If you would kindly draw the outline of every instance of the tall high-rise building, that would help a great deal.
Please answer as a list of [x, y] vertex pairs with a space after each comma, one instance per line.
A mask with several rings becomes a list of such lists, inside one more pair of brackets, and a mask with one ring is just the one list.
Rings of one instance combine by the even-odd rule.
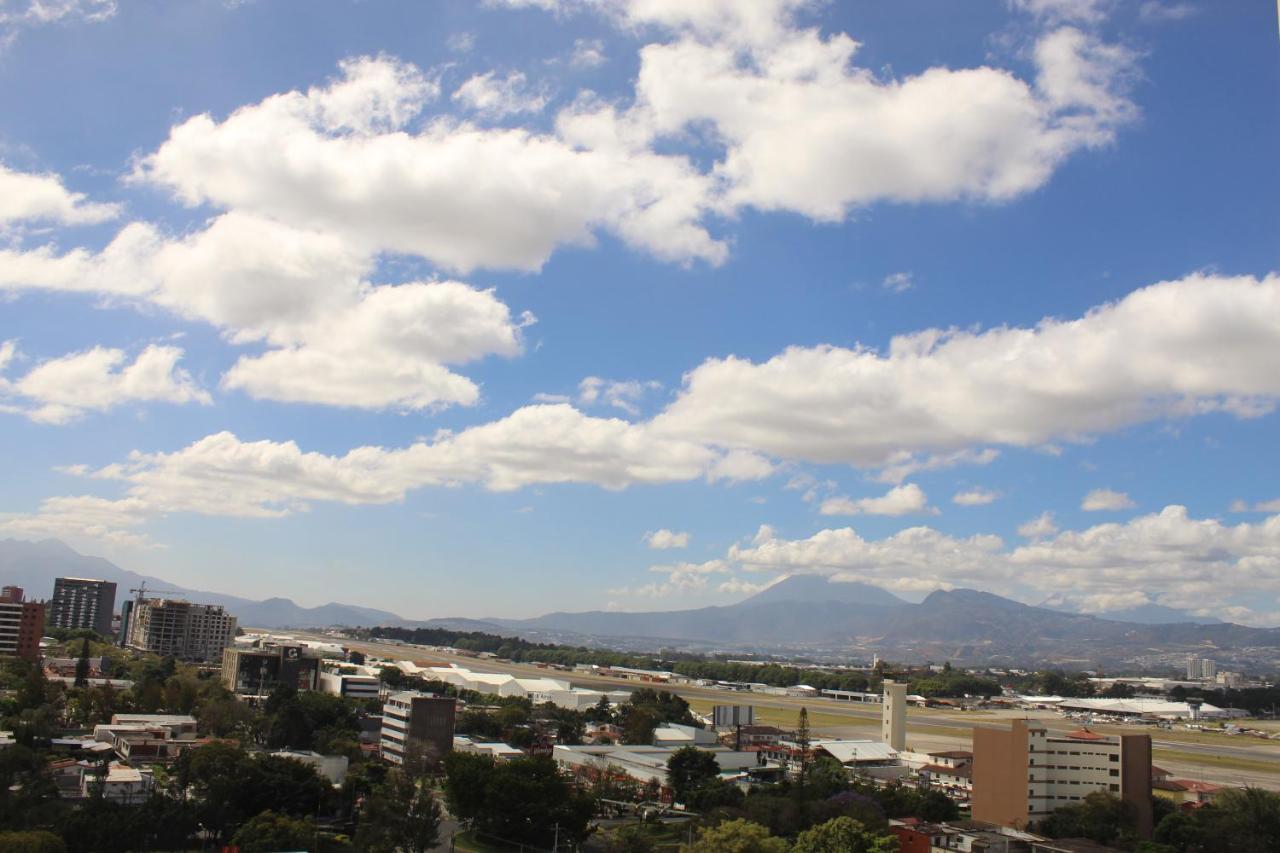
[[225, 648], [231, 643], [235, 635], [236, 619], [227, 613], [222, 606], [197, 604], [179, 600], [154, 598], [134, 601], [129, 615], [126, 645], [139, 650], [193, 661], [220, 661]]
[[1187, 676], [1188, 680], [1209, 680], [1214, 678], [1216, 674], [1216, 662], [1211, 659], [1195, 657], [1188, 658], [1187, 669]]
[[1032, 721], [1013, 720], [1010, 729], [977, 728], [973, 729], [972, 794], [972, 817], [976, 820], [1023, 829], [1040, 821], [1060, 807], [1080, 803], [1088, 794], [1100, 791], [1112, 794], [1132, 805], [1138, 817], [1139, 837], [1151, 838], [1153, 817], [1151, 798], [1151, 740], [1148, 734], [1126, 734], [1111, 738], [1083, 729], [1064, 735], [1050, 735], [1045, 727]]
[[902, 752], [906, 747], [906, 696], [907, 684], [887, 679], [883, 682], [882, 722], [882, 741], [893, 749]]
[[34, 662], [40, 658], [40, 641], [43, 635], [45, 614], [45, 604], [24, 600], [24, 592], [20, 587], [7, 586], [0, 590], [0, 655], [17, 656]]
[[392, 764], [403, 764], [407, 752], [415, 742], [425, 748], [434, 759], [441, 759], [452, 749], [456, 709], [456, 699], [411, 691], [390, 695], [383, 706], [383, 716], [380, 745], [381, 756]]
[[89, 629], [107, 637], [111, 634], [116, 592], [116, 583], [97, 579], [60, 577], [55, 580], [53, 596], [47, 607], [47, 621], [51, 627], [63, 629]]
[[128, 644], [131, 616], [134, 600], [127, 599], [121, 604], [119, 634], [117, 640], [118, 645], [125, 648]]

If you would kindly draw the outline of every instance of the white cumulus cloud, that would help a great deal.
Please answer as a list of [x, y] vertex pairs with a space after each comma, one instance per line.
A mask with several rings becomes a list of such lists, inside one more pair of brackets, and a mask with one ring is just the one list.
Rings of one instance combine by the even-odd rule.
[[955, 494], [952, 499], [953, 503], [962, 506], [978, 506], [990, 504], [999, 498], [999, 493], [981, 488], [975, 488]]
[[[20, 412], [36, 422], [65, 425], [91, 411], [103, 412], [130, 403], [164, 402], [174, 404], [196, 403], [211, 404], [211, 398], [178, 363], [184, 353], [179, 347], [150, 345], [130, 361], [122, 349], [99, 347], [43, 361], [19, 378], [10, 380], [0, 376], [0, 400], [8, 400], [4, 407]], [[13, 341], [0, 343], [0, 372], [14, 361], [16, 349]]]
[[166, 188], [187, 205], [209, 204], [336, 235], [366, 253], [395, 252], [421, 256], [442, 267], [463, 272], [480, 267], [537, 270], [559, 245], [591, 243], [597, 229], [609, 230], [630, 245], [667, 260], [723, 261], [727, 250], [698, 222], [709, 205], [710, 181], [681, 156], [657, 154], [604, 137], [594, 146], [517, 128], [482, 128], [446, 117], [424, 118], [425, 107], [438, 95], [439, 85], [415, 66], [386, 57], [364, 57], [343, 62], [340, 77], [326, 86], [279, 94], [240, 108], [221, 120], [203, 113], [173, 128], [167, 140], [139, 162], [133, 180]]
[[1034, 448], [1056, 441], [1078, 441], [1136, 423], [1216, 412], [1247, 418], [1271, 411], [1280, 397], [1280, 278], [1197, 274], [1149, 286], [1071, 320], [1048, 318], [1030, 328], [1002, 327], [985, 330], [932, 329], [895, 337], [885, 353], [862, 347], [791, 347], [761, 364], [733, 356], [709, 359], [688, 373], [678, 398], [652, 422], [662, 433], [787, 459], [895, 469], [896, 475], [949, 462], [990, 461], [993, 455], [973, 456], [982, 444]]
[[1132, 508], [1137, 506], [1126, 493], [1103, 488], [1090, 491], [1081, 502], [1081, 509], [1085, 511], [1112, 511]]
[[1039, 539], [1056, 534], [1059, 529], [1051, 512], [1046, 511], [1039, 516], [1020, 525], [1017, 530], [1020, 536], [1031, 539]]
[[687, 548], [691, 538], [691, 534], [687, 532], [677, 532], [665, 528], [647, 533], [645, 538], [649, 548], [654, 549], [680, 549]]
[[451, 96], [454, 101], [472, 111], [496, 118], [523, 113], [540, 113], [548, 103], [549, 97], [544, 91], [530, 91], [526, 75], [521, 72], [512, 72], [502, 77], [497, 76], [496, 72], [491, 71], [469, 77]]
[[843, 496], [828, 498], [821, 503], [819, 512], [823, 515], [872, 515], [895, 516], [930, 512], [924, 491], [914, 483], [894, 487], [882, 496], [853, 499]]
[[[1010, 549], [996, 536], [954, 537], [926, 527], [912, 527], [879, 540], [866, 540], [850, 528], [828, 529], [798, 540], [758, 536], [750, 546], [733, 546], [727, 556], [729, 562], [749, 569], [778, 574], [811, 573], [867, 582], [898, 591], [920, 591], [961, 586], [997, 591], [1038, 602], [1047, 596], [1101, 614], [1148, 601], [1200, 614], [1242, 619], [1257, 624], [1267, 618], [1280, 591], [1280, 514], [1254, 524], [1225, 525], [1214, 519], [1192, 519], [1184, 507], [1173, 505], [1122, 524], [1103, 524], [1077, 531], [1059, 531], [1047, 522], [1035, 541]], [[1232, 602], [1232, 597], [1245, 589], [1258, 603], [1253, 610]]]
[[522, 350], [521, 327], [533, 321], [531, 314], [516, 318], [493, 293], [452, 280], [375, 285], [367, 281], [373, 258], [332, 233], [298, 228], [258, 216], [234, 212], [216, 217], [201, 231], [172, 239], [146, 223], [130, 223], [99, 253], [78, 249], [59, 255], [47, 247], [28, 251], [0, 250], [0, 289], [48, 289], [97, 293], [119, 300], [151, 303], [187, 319], [211, 323], [235, 344], [266, 343], [265, 353], [242, 356], [223, 378], [223, 385], [258, 398], [376, 409], [420, 409], [477, 402], [480, 390], [472, 381], [446, 368], [490, 355], [515, 356]]
[[21, 221], [50, 222], [68, 225], [94, 224], [116, 218], [120, 213], [120, 205], [89, 202], [85, 194], [68, 190], [60, 177], [54, 174], [38, 174], [16, 171], [0, 164], [0, 226]]

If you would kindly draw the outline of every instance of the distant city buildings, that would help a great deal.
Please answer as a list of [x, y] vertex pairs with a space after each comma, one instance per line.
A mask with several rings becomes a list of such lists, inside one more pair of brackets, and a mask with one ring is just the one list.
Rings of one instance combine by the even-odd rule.
[[0, 589], [0, 656], [16, 656], [33, 662], [40, 658], [40, 641], [44, 631], [45, 617], [45, 607], [42, 603], [25, 600], [23, 589], [13, 586], [7, 586]]
[[1216, 672], [1215, 681], [1216, 685], [1229, 689], [1241, 689], [1247, 685], [1247, 681], [1241, 673], [1226, 671]]
[[1024, 720], [1013, 720], [1008, 731], [983, 727], [973, 729], [972, 794], [972, 816], [976, 820], [1022, 829], [1049, 816], [1056, 808], [1080, 803], [1092, 792], [1107, 792], [1131, 804], [1137, 816], [1140, 837], [1151, 837], [1153, 816], [1151, 802], [1152, 780], [1150, 735], [1137, 734], [1108, 737], [1083, 729], [1064, 735], [1051, 735], [1044, 726]]
[[222, 606], [198, 604], [172, 599], [139, 599], [132, 604], [127, 627], [126, 645], [137, 650], [192, 661], [219, 661], [224, 650], [233, 640], [236, 628], [236, 618], [227, 613]]
[[1191, 657], [1187, 663], [1187, 676], [1188, 680], [1210, 680], [1214, 679], [1216, 672], [1216, 661], [1207, 658]]
[[50, 627], [69, 630], [85, 629], [94, 631], [103, 636], [111, 636], [116, 594], [116, 584], [105, 580], [67, 577], [57, 577], [55, 581], [53, 595], [47, 606], [47, 622]]
[[380, 747], [382, 758], [392, 764], [401, 765], [415, 743], [427, 751], [430, 758], [438, 760], [452, 749], [457, 702], [454, 698], [407, 691], [389, 696], [383, 706], [383, 714]]
[[110, 723], [99, 724], [94, 728], [93, 740], [109, 745], [119, 759], [131, 765], [165, 763], [175, 760], [183, 750], [199, 745], [196, 719], [189, 715], [151, 714], [117, 714], [112, 716]]
[[227, 647], [223, 652], [221, 674], [224, 686], [236, 695], [265, 697], [279, 687], [291, 687], [299, 691], [315, 691], [319, 688], [320, 658], [299, 645], [264, 643], [248, 648]]

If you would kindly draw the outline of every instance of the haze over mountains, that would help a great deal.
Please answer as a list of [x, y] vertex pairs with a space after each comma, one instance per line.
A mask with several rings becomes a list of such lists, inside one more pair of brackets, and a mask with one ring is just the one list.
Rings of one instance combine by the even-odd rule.
[[0, 539], [0, 582], [22, 587], [30, 598], [44, 599], [51, 596], [55, 578], [61, 576], [91, 577], [115, 582], [117, 586], [116, 606], [130, 596], [129, 590], [145, 582], [149, 589], [171, 592], [193, 601], [223, 605], [238, 618], [240, 625], [268, 627], [302, 627], [403, 622], [398, 615], [383, 610], [333, 603], [311, 608], [301, 607], [289, 599], [275, 598], [257, 601], [217, 592], [185, 589], [163, 579], [132, 572], [100, 557], [81, 554], [57, 539], [34, 541]]
[[[256, 601], [217, 592], [181, 589], [164, 580], [128, 571], [102, 558], [80, 554], [56, 539], [36, 542], [0, 539], [0, 581], [24, 587], [32, 597], [48, 597], [57, 576], [89, 576], [117, 582], [117, 602], [144, 581], [150, 589], [171, 591], [195, 601], [222, 604], [237, 616], [241, 625], [272, 628], [371, 625], [423, 625], [579, 642], [590, 640], [627, 645], [663, 642], [734, 648], [817, 649], [872, 652], [905, 660], [934, 659], [980, 662], [1030, 662], [1080, 660], [1119, 661], [1142, 655], [1197, 650], [1273, 658], [1280, 647], [1280, 628], [1254, 628], [1219, 622], [1195, 622], [1187, 614], [1154, 606], [1128, 620], [1098, 617], [1027, 605], [986, 592], [962, 589], [934, 591], [919, 603], [908, 602], [879, 587], [860, 583], [833, 583], [813, 575], [790, 576], [738, 604], [672, 611], [551, 613], [528, 619], [485, 619], [451, 618], [416, 621], [385, 610], [337, 603], [308, 608], [281, 597]], [[1160, 623], [1143, 622], [1141, 617], [1166, 618]]]

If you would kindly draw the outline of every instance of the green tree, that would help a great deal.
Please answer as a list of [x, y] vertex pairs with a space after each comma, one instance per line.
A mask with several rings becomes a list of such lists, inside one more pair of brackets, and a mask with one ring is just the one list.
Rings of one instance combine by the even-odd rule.
[[787, 853], [788, 845], [785, 840], [772, 837], [766, 827], [741, 819], [723, 822], [717, 826], [700, 829], [696, 840], [685, 848], [685, 853]]
[[1211, 849], [1208, 845], [1208, 828], [1205, 823], [1199, 819], [1198, 813], [1177, 811], [1167, 815], [1156, 825], [1153, 835], [1153, 840], [1171, 847], [1179, 851], [1191, 851], [1191, 853]]
[[486, 804], [486, 790], [489, 780], [495, 771], [495, 762], [489, 756], [452, 751], [444, 759], [445, 781], [444, 788], [446, 800], [451, 814], [462, 821], [474, 821], [483, 814]]
[[393, 853], [402, 849], [414, 853], [432, 849], [438, 842], [441, 813], [439, 805], [429, 791], [403, 771], [393, 768], [388, 772], [384, 783], [376, 787], [366, 799], [361, 812], [355, 843], [358, 849], [372, 853]]
[[82, 641], [80, 653], [75, 670], [74, 686], [80, 688], [88, 688], [88, 678], [90, 670], [89, 659], [90, 651], [89, 640], [86, 636]]
[[485, 806], [476, 824], [480, 829], [500, 838], [537, 846], [550, 847], [557, 839], [561, 842], [580, 843], [589, 835], [588, 825], [597, 805], [590, 794], [566, 780], [549, 757], [532, 757], [518, 759], [496, 765], [485, 787]]
[[245, 853], [273, 853], [273, 851], [304, 850], [312, 849], [316, 841], [315, 827], [310, 820], [292, 818], [268, 810], [258, 814], [242, 825], [232, 838], [232, 844]]
[[1206, 825], [1205, 839], [1220, 844], [1219, 849], [1242, 853], [1257, 853], [1280, 850], [1280, 794], [1255, 787], [1248, 787], [1241, 789], [1231, 789], [1220, 793], [1211, 806], [1197, 811], [1196, 816]]
[[960, 808], [951, 798], [941, 791], [934, 789], [929, 789], [917, 792], [918, 802], [914, 810], [914, 815], [927, 822], [939, 823], [957, 820], [960, 816]]
[[645, 745], [651, 743], [654, 731], [658, 723], [654, 716], [644, 709], [626, 707], [622, 713], [623, 743], [637, 745]]
[[829, 756], [824, 755], [814, 760], [809, 766], [807, 784], [810, 790], [810, 794], [816, 798], [826, 798], [845, 790], [849, 787], [848, 770], [837, 760]]
[[1102, 693], [1102, 697], [1123, 699], [1135, 697], [1136, 692], [1133, 686], [1123, 682], [1115, 682]]
[[223, 738], [238, 734], [244, 736], [255, 732], [261, 719], [260, 715], [249, 704], [239, 701], [229, 696], [210, 698], [198, 707], [195, 714], [202, 732], [215, 737]]
[[667, 762], [667, 784], [672, 790], [675, 801], [681, 803], [689, 803], [692, 795], [701, 788], [719, 776], [720, 767], [713, 753], [690, 746], [685, 746], [671, 754]]
[[733, 808], [741, 805], [745, 799], [742, 791], [737, 785], [719, 778], [713, 778], [696, 787], [690, 794], [688, 804], [698, 812], [707, 812], [719, 808]]
[[21, 684], [15, 697], [18, 710], [35, 709], [48, 704], [49, 686], [41, 667], [24, 660], [19, 659], [22, 673]]
[[240, 746], [223, 742], [215, 742], [183, 754], [179, 759], [176, 776], [179, 789], [190, 793], [197, 805], [200, 821], [220, 839], [228, 838], [237, 827], [254, 815], [266, 810], [297, 817], [315, 814], [323, 808], [331, 788], [310, 765], [293, 759], [268, 755], [249, 756]]
[[1136, 837], [1137, 814], [1132, 804], [1106, 792], [1097, 791], [1086, 796], [1082, 802], [1058, 808], [1039, 824], [1039, 828], [1044, 834], [1054, 838], [1086, 837], [1104, 845], [1123, 837]]
[[799, 751], [799, 770], [798, 779], [802, 790], [807, 780], [810, 757], [811, 736], [807, 708], [802, 707], [799, 712], [795, 737], [796, 746]]
[[63, 839], [51, 832], [45, 831], [16, 831], [12, 832], [0, 832], [0, 853], [66, 853], [67, 849]]
[[898, 840], [891, 834], [874, 832], [868, 829], [860, 822], [848, 817], [839, 817], [813, 827], [801, 833], [792, 849], [792, 853], [896, 853], [899, 847]]
[[598, 723], [609, 723], [613, 721], [614, 717], [614, 711], [607, 695], [602, 695], [596, 704], [585, 712], [585, 717], [587, 721]]
[[605, 853], [653, 853], [657, 850], [655, 832], [651, 827], [645, 824], [628, 824], [615, 828], [605, 840]]

